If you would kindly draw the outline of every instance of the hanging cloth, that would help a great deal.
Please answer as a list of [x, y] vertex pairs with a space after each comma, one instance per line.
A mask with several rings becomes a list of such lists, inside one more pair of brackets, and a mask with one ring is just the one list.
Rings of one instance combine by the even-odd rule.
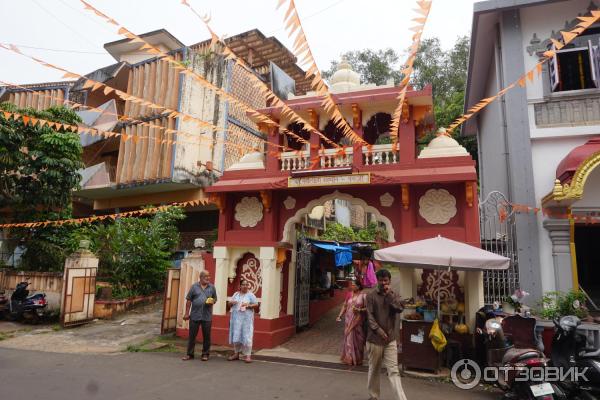
[[366, 288], [371, 288], [377, 285], [377, 280], [372, 260], [369, 260], [367, 268], [363, 276], [363, 286]]

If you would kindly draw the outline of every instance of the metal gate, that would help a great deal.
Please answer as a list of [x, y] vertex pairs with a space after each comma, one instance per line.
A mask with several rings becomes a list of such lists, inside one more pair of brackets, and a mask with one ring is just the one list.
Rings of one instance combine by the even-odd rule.
[[480, 219], [481, 245], [483, 249], [510, 258], [510, 265], [508, 269], [503, 271], [484, 271], [484, 300], [487, 305], [497, 301], [502, 302], [506, 297], [511, 295], [519, 286], [518, 257], [517, 253], [515, 213], [511, 204], [501, 192], [492, 191], [480, 205]]
[[180, 269], [168, 269], [163, 303], [163, 311], [161, 323], [161, 335], [176, 330], [178, 305], [180, 281], [180, 276], [181, 272]]
[[295, 301], [295, 319], [296, 327], [303, 327], [309, 324], [310, 283], [311, 249], [311, 243], [308, 241], [303, 239], [298, 242], [297, 248], [296, 263]]
[[96, 267], [73, 267], [65, 269], [65, 279], [63, 285], [61, 316], [61, 323], [63, 327], [78, 325], [87, 323], [93, 320], [94, 316], [94, 308], [96, 284]]

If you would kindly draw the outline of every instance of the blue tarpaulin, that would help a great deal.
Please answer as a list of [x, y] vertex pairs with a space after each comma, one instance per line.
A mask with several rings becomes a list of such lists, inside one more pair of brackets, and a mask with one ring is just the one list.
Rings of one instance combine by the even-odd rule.
[[313, 245], [317, 247], [330, 252], [334, 252], [335, 256], [335, 263], [336, 267], [342, 267], [352, 263], [352, 251], [350, 246], [344, 246], [331, 244], [321, 243], [313, 243]]

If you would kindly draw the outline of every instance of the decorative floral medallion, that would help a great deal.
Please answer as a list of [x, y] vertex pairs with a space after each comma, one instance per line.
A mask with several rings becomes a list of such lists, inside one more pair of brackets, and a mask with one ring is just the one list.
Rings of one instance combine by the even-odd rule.
[[235, 220], [239, 222], [241, 227], [255, 227], [263, 218], [263, 206], [257, 197], [245, 197], [235, 206]]
[[256, 295], [260, 290], [262, 286], [262, 273], [260, 264], [259, 260], [254, 257], [247, 257], [241, 267], [240, 278], [246, 281], [249, 285], [249, 290]]
[[285, 207], [287, 210], [291, 210], [295, 208], [296, 204], [296, 199], [289, 195], [283, 203]]
[[419, 287], [418, 292], [419, 296], [435, 301], [439, 298], [442, 303], [449, 300], [456, 300], [460, 302], [464, 302], [464, 293], [459, 284], [459, 274], [455, 271], [444, 271], [424, 269], [421, 275], [422, 284]]
[[456, 201], [454, 196], [444, 189], [430, 189], [419, 199], [419, 215], [431, 224], [446, 224], [457, 214]]
[[380, 196], [380, 202], [381, 206], [386, 207], [391, 207], [395, 199], [394, 198], [389, 192], [386, 192], [384, 195]]

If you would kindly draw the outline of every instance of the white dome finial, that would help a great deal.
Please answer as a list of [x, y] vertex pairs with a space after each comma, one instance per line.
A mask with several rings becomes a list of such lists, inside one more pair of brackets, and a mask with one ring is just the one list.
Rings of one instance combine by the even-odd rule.
[[336, 72], [332, 76], [330, 80], [331, 86], [331, 91], [336, 93], [343, 92], [348, 92], [354, 90], [360, 86], [360, 75], [352, 70], [351, 66], [344, 56], [340, 62], [337, 67]]

